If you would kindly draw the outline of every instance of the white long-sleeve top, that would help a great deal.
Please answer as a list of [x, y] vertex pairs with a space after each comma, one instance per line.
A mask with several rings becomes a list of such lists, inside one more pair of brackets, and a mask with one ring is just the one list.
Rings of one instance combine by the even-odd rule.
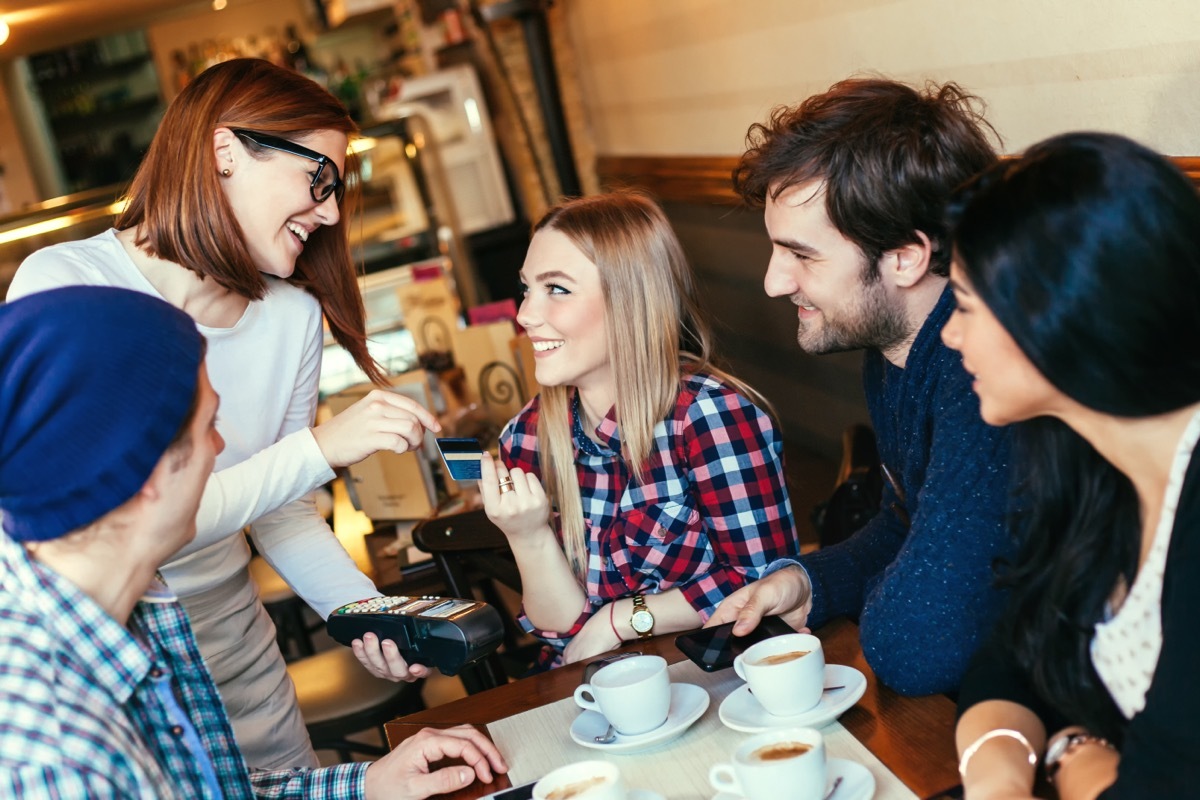
[[[251, 302], [239, 322], [230, 328], [197, 327], [209, 343], [206, 362], [210, 382], [220, 397], [217, 429], [227, 443], [205, 488], [197, 519], [197, 536], [161, 570], [175, 592], [182, 598], [213, 588], [231, 578], [249, 562], [249, 548], [240, 533], [248, 523], [258, 550], [299, 596], [324, 618], [339, 605], [380, 594], [343, 549], [316, 508], [310, 492], [334, 477], [311, 432], [317, 405], [323, 334], [320, 305], [310, 294], [282, 280], [268, 278], [268, 293], [262, 300]], [[9, 288], [7, 300], [66, 285], [95, 285], [119, 287], [159, 296], [110, 230], [91, 238], [47, 247], [28, 257], [19, 268]]]

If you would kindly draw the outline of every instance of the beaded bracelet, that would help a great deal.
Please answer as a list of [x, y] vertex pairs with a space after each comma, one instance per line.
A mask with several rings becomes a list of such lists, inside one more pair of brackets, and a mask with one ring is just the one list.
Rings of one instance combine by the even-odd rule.
[[1036, 766], [1038, 759], [1036, 752], [1028, 740], [1021, 732], [1011, 729], [994, 729], [983, 734], [965, 749], [959, 763], [958, 769], [961, 778], [965, 781], [967, 768], [971, 759], [983, 744], [994, 738], [1011, 738], [1021, 743], [1026, 749], [1030, 766]]

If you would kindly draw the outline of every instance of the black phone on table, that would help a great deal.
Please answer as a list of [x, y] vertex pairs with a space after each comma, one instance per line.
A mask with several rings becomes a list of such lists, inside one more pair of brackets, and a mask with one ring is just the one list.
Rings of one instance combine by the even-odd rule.
[[733, 632], [734, 622], [679, 635], [675, 640], [676, 647], [701, 668], [709, 672], [725, 669], [733, 665], [735, 658], [754, 644], [774, 636], [797, 632], [779, 616], [766, 616], [756, 628], [744, 636], [735, 636]]
[[536, 781], [506, 789], [500, 790], [494, 793], [484, 796], [479, 800], [531, 800]]
[[456, 481], [477, 480], [481, 479], [481, 461], [483, 454], [483, 450], [479, 440], [472, 438], [464, 438], [445, 437], [436, 439], [436, 445], [451, 478]]

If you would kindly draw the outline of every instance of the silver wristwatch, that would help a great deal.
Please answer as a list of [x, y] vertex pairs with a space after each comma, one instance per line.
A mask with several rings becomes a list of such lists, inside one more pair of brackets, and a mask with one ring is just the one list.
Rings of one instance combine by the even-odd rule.
[[1057, 737], [1050, 742], [1044, 758], [1044, 766], [1047, 779], [1052, 784], [1064, 759], [1081, 746], [1087, 744], [1094, 744], [1111, 749], [1115, 749], [1111, 743], [1102, 737], [1085, 732], [1078, 732], [1067, 735]]

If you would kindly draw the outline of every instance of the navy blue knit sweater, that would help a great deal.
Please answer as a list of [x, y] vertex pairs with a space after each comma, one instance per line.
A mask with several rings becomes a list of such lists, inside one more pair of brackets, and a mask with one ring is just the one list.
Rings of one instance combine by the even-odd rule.
[[986, 425], [980, 417], [979, 404], [959, 355], [942, 344], [940, 334], [955, 305], [948, 287], [915, 339], [903, 370], [893, 365], [877, 351], [867, 351], [864, 362], [865, 392], [881, 458], [905, 498], [886, 484], [880, 513], [849, 540], [800, 558], [812, 578], [815, 602], [809, 623], [815, 626], [837, 616], [858, 616], [863, 654], [881, 681], [902, 694], [919, 695], [956, 690], [972, 655], [988, 634], [1003, 605], [1003, 595], [992, 587], [994, 559], [1012, 554], [1004, 524], [1009, 490], [1007, 430]]

